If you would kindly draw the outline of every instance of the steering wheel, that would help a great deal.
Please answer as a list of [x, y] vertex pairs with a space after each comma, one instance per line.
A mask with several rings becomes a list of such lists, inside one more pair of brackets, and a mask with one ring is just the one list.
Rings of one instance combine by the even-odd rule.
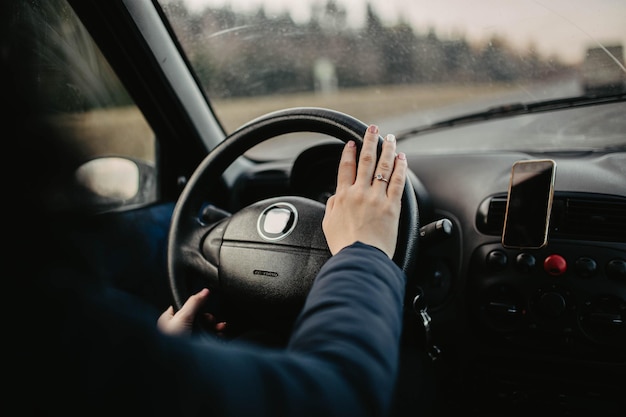
[[[331, 255], [321, 227], [325, 208], [324, 203], [298, 196], [284, 196], [267, 199], [254, 203], [235, 213], [218, 216], [206, 213], [212, 211], [206, 202], [220, 183], [221, 176], [230, 164], [252, 147], [268, 139], [288, 133], [307, 132], [326, 134], [345, 142], [355, 140], [359, 152], [367, 125], [355, 118], [344, 113], [322, 108], [292, 108], [267, 114], [248, 123], [230, 135], [206, 156], [189, 179], [174, 208], [168, 239], [167, 259], [170, 287], [176, 308], [180, 309], [189, 296], [203, 287], [207, 287], [215, 294], [219, 294], [220, 304], [248, 318], [261, 317], [265, 320], [294, 319], [302, 305], [317, 273]], [[419, 231], [418, 204], [413, 186], [408, 177], [402, 199], [398, 241], [393, 261], [410, 277], [415, 269]]]

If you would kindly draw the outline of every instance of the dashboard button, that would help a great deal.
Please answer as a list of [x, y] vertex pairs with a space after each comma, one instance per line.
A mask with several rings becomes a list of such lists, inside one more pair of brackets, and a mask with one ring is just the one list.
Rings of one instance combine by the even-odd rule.
[[506, 267], [508, 260], [506, 253], [502, 251], [498, 250], [493, 250], [487, 254], [486, 261], [488, 267], [494, 270], [500, 270]]
[[544, 263], [544, 270], [549, 274], [553, 276], [558, 276], [562, 275], [566, 272], [567, 268], [567, 263], [565, 259], [561, 256], [557, 254], [552, 254], [545, 258]]
[[585, 278], [590, 277], [596, 272], [597, 268], [597, 263], [593, 259], [586, 257], [581, 257], [576, 260], [575, 265], [575, 269], [578, 275]]
[[609, 261], [606, 267], [607, 276], [612, 279], [619, 279], [626, 280], [626, 261], [622, 259], [614, 259]]
[[516, 265], [519, 270], [526, 273], [532, 271], [536, 264], [536, 260], [534, 256], [528, 253], [521, 252], [517, 255], [516, 260]]

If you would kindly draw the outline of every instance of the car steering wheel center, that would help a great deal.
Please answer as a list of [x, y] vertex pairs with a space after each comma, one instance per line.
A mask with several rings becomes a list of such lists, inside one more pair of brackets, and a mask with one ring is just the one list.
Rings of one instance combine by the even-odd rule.
[[298, 211], [294, 205], [284, 202], [280, 202], [272, 205], [265, 209], [258, 218], [257, 225], [257, 231], [262, 238], [269, 241], [277, 241], [285, 238], [294, 230], [298, 220]]

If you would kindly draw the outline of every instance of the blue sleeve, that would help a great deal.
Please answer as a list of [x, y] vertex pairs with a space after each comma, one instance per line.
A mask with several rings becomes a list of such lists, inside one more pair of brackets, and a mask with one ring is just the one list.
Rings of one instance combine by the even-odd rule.
[[118, 291], [84, 290], [84, 281], [52, 280], [54, 284], [43, 293], [35, 292], [39, 312], [54, 312], [54, 318], [21, 340], [19, 356], [27, 368], [17, 367], [30, 392], [37, 393], [38, 402], [20, 403], [26, 414], [105, 415], [118, 414], [160, 416], [256, 416], [281, 417], [383, 416], [389, 413], [397, 373], [405, 280], [404, 274], [381, 250], [356, 242], [330, 259], [317, 276], [286, 348], [278, 349], [234, 341], [225, 343], [205, 338], [186, 338], [167, 336], [157, 331], [154, 312], [140, 310], [135, 299]]
[[320, 367], [329, 369], [332, 375], [325, 382], [328, 390], [346, 391], [336, 400], [343, 401], [354, 401], [355, 409], [364, 406], [375, 415], [384, 415], [390, 404], [397, 372], [405, 280], [403, 272], [380, 250], [357, 242], [336, 255], [325, 264], [315, 281], [303, 310], [296, 324], [289, 346], [290, 351], [316, 358]]
[[212, 394], [211, 407], [218, 415], [307, 416], [383, 416], [389, 414], [398, 368], [399, 346], [402, 324], [402, 309], [405, 285], [405, 274], [380, 250], [357, 242], [334, 256], [327, 262], [318, 275], [297, 321], [286, 351], [268, 349], [260, 352], [258, 347], [235, 344], [225, 345], [229, 352], [216, 353], [205, 376], [212, 387], [203, 386]]

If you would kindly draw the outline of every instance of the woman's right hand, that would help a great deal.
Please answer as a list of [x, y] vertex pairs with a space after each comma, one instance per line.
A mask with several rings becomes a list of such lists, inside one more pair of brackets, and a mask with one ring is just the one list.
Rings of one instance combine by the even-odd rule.
[[344, 147], [339, 165], [336, 192], [327, 202], [325, 215], [322, 224], [323, 230], [330, 250], [333, 255], [345, 247], [357, 241], [377, 247], [392, 258], [395, 251], [401, 207], [401, 200], [406, 180], [407, 166], [405, 153], [396, 153], [395, 135], [387, 135], [383, 143], [381, 155], [377, 163], [378, 131], [377, 125], [370, 125], [365, 133], [357, 167], [357, 151], [354, 141], [349, 141]]

